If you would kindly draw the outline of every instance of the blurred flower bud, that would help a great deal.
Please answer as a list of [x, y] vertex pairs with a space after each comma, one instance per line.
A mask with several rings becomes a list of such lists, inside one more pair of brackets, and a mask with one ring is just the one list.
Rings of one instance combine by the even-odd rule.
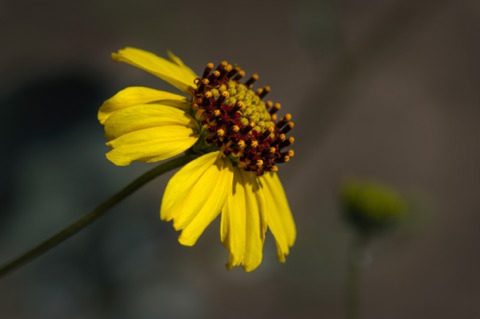
[[340, 199], [344, 216], [348, 223], [354, 227], [358, 232], [364, 235], [371, 235], [378, 232], [387, 230], [396, 225], [405, 214], [406, 210], [406, 203], [399, 193], [394, 189], [381, 183], [377, 182], [362, 180], [349, 180], [342, 183], [340, 189]]

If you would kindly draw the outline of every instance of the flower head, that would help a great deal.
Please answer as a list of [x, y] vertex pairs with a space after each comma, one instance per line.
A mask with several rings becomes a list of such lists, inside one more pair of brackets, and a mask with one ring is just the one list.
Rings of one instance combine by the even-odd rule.
[[276, 172], [280, 163], [288, 162], [294, 154], [293, 150], [286, 150], [295, 140], [286, 134], [294, 127], [290, 113], [279, 119], [277, 115], [280, 104], [262, 100], [270, 90], [268, 85], [253, 92], [253, 85], [259, 76], [255, 74], [242, 83], [246, 73], [237, 66], [222, 61], [217, 67], [209, 62], [200, 78], [177, 57], [170, 53], [167, 60], [145, 51], [132, 48], [126, 48], [112, 55], [115, 61], [125, 62], [152, 73], [187, 94], [185, 96], [144, 87], [129, 87], [119, 92], [100, 107], [98, 116], [100, 123], [104, 125], [110, 151], [106, 157], [115, 164], [122, 166], [129, 164], [133, 161], [154, 162], [169, 158], [184, 152], [199, 154], [198, 158], [184, 166], [168, 183], [162, 202], [160, 214], [161, 219], [173, 222], [174, 229], [182, 231], [178, 241], [184, 245], [193, 246], [205, 229], [221, 213], [220, 239], [229, 252], [228, 269], [241, 264], [247, 272], [253, 270], [261, 263], [263, 246], [266, 230], [270, 229], [276, 241], [278, 259], [283, 262], [295, 240], [296, 229], [284, 191]]
[[344, 183], [340, 190], [340, 197], [344, 210], [345, 216], [349, 222], [359, 232], [365, 234], [370, 234], [387, 229], [395, 224], [403, 217], [406, 210], [406, 205], [404, 200], [397, 191], [387, 186], [377, 182], [358, 180], [351, 180]]

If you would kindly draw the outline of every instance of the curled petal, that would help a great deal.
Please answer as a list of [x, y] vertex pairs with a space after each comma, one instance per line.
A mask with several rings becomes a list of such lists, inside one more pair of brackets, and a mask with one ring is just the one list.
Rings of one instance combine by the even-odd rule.
[[134, 48], [128, 47], [120, 50], [116, 53], [112, 53], [112, 59], [117, 62], [125, 62], [155, 75], [174, 86], [185, 93], [190, 93], [191, 88], [195, 87], [194, 81], [197, 76], [191, 69], [184, 65], [179, 58], [170, 53], [170, 57], [171, 61], [167, 60], [149, 52]]
[[251, 271], [257, 268], [260, 264], [262, 260], [262, 253], [265, 236], [266, 227], [265, 208], [265, 202], [255, 174], [238, 168], [234, 170], [233, 189], [227, 199], [222, 213], [221, 228], [221, 239], [224, 245], [229, 252], [229, 259], [226, 267], [230, 269], [235, 266], [242, 265], [246, 271]]
[[180, 67], [189, 69], [191, 73], [195, 75], [195, 73], [183, 63], [183, 61], [171, 51], [169, 50], [167, 50], [167, 54], [171, 62], [175, 63], [176, 64]]
[[231, 190], [233, 177], [232, 166], [229, 159], [224, 157], [220, 152], [213, 152], [204, 155], [186, 165], [170, 179], [164, 194], [162, 202], [160, 216], [162, 220], [168, 221], [173, 220], [173, 225], [176, 230], [183, 230], [178, 240], [182, 245], [193, 246], [204, 230], [218, 215], [224, 204], [228, 194]]
[[116, 111], [132, 106], [142, 104], [153, 103], [153, 102], [165, 105], [172, 106], [185, 110], [189, 109], [190, 105], [186, 97], [172, 93], [145, 87], [129, 87], [120, 91], [112, 97], [104, 102], [100, 108], [98, 114], [98, 119], [102, 125], [103, 125], [110, 115]]
[[268, 219], [268, 225], [276, 241], [277, 249], [277, 257], [280, 262], [285, 262], [285, 257], [289, 252], [289, 248], [294, 244], [296, 236], [296, 228], [284, 190], [280, 181], [276, 173], [267, 173], [259, 177], [266, 203]]

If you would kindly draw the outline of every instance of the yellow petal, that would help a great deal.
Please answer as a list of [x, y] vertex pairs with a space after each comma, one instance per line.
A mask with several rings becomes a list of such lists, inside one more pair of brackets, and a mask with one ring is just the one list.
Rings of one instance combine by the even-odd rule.
[[241, 174], [239, 174], [238, 169], [234, 169], [233, 188], [227, 198], [224, 208], [222, 209], [220, 231], [221, 240], [229, 253], [229, 259], [227, 265], [227, 269], [231, 269], [232, 267], [241, 265], [244, 259], [246, 238], [247, 209], [246, 194], [245, 188]]
[[267, 210], [267, 217], [268, 225], [276, 241], [277, 247], [277, 256], [280, 262], [285, 262], [285, 257], [289, 252], [289, 248], [294, 244], [296, 236], [296, 228], [284, 190], [280, 181], [276, 173], [267, 173], [259, 177], [259, 179], [264, 193]]
[[254, 270], [261, 264], [263, 253], [262, 254], [266, 229], [267, 228], [265, 214], [266, 209], [262, 191], [259, 185], [255, 174], [251, 172], [247, 172], [242, 169], [236, 168], [234, 172], [233, 190], [227, 201], [222, 215], [221, 234], [222, 240], [230, 254], [227, 266], [228, 269], [241, 264], [247, 272]]
[[193, 145], [199, 137], [194, 134], [194, 130], [189, 127], [177, 125], [167, 125], [163, 126], [152, 127], [138, 130], [127, 133], [107, 143], [108, 146], [112, 147], [112, 150], [106, 154], [107, 158], [116, 165], [121, 166], [129, 165], [132, 161], [136, 160], [144, 162], [154, 162], [166, 159], [182, 153]]
[[177, 107], [186, 110], [191, 106], [186, 97], [175, 94], [169, 92], [161, 91], [145, 87], [129, 87], [120, 91], [115, 95], [103, 103], [98, 112], [98, 119], [102, 125], [112, 113], [121, 109], [140, 104], [145, 104], [155, 102], [166, 105]]
[[195, 74], [190, 68], [186, 67], [180, 59], [172, 54], [170, 56], [171, 61], [167, 60], [149, 52], [134, 48], [128, 47], [112, 54], [112, 59], [117, 62], [125, 62], [155, 75], [186, 93], [190, 93], [190, 88], [195, 87], [194, 81], [197, 76]]
[[105, 132], [106, 136], [110, 141], [125, 134], [135, 131], [153, 127], [176, 126], [189, 128], [190, 135], [198, 135], [199, 129], [197, 122], [185, 112], [176, 108], [164, 105], [156, 104], [144, 104], [133, 106], [119, 110], [112, 114], [105, 123]]
[[162, 220], [168, 221], [173, 219], [175, 230], [183, 230], [179, 238], [181, 244], [189, 246], [194, 245], [197, 240], [207, 226], [217, 217], [225, 203], [229, 191], [231, 191], [233, 177], [232, 166], [229, 159], [219, 152], [214, 152], [203, 155], [185, 166], [171, 178], [166, 188], [162, 202], [160, 216]]

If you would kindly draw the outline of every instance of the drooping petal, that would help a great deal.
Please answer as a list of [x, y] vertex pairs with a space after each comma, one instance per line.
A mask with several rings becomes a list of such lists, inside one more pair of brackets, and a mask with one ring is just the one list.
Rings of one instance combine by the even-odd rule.
[[221, 240], [229, 253], [229, 260], [227, 264], [227, 268], [230, 269], [235, 266], [238, 266], [242, 264], [244, 257], [245, 249], [247, 212], [245, 194], [245, 189], [242, 178], [237, 169], [234, 169], [233, 189], [229, 194], [225, 203], [221, 216], [220, 232]]
[[161, 207], [160, 216], [162, 220], [169, 221], [173, 219], [173, 225], [176, 230], [183, 230], [179, 238], [179, 242], [184, 245], [190, 246], [194, 245], [197, 240], [207, 226], [217, 217], [225, 203], [228, 194], [231, 190], [233, 177], [232, 166], [229, 159], [219, 152], [211, 152], [200, 157], [186, 165], [170, 179], [164, 194]]
[[254, 270], [259, 266], [262, 260], [262, 253], [265, 236], [266, 227], [265, 212], [265, 202], [255, 174], [236, 168], [234, 170], [233, 191], [230, 193], [222, 212], [221, 229], [221, 239], [229, 253], [229, 259], [226, 267], [230, 269], [235, 266], [242, 265], [247, 272]]
[[289, 248], [294, 244], [296, 236], [296, 228], [284, 190], [280, 181], [276, 173], [266, 173], [259, 178], [264, 193], [267, 210], [267, 217], [268, 225], [276, 241], [277, 249], [277, 256], [279, 261], [285, 262], [285, 257], [289, 252]]
[[266, 230], [267, 230], [266, 204], [263, 193], [260, 188], [256, 176], [253, 172], [247, 172], [242, 169], [239, 169], [247, 182], [246, 194], [247, 204], [247, 228], [245, 254], [243, 265], [246, 272], [252, 271], [258, 267], [262, 260], [262, 253]]
[[191, 135], [195, 135], [200, 131], [197, 123], [192, 117], [182, 110], [169, 106], [158, 104], [141, 104], [119, 110], [112, 114], [105, 123], [105, 132], [106, 136], [110, 141], [125, 134], [135, 131], [154, 127], [175, 126], [186, 127], [190, 129]]
[[144, 104], [156, 102], [165, 105], [172, 106], [186, 110], [191, 106], [186, 97], [172, 93], [145, 87], [127, 87], [119, 92], [109, 99], [104, 102], [100, 108], [98, 114], [98, 119], [102, 125], [113, 112], [132, 106], [140, 104]]
[[180, 59], [172, 54], [170, 56], [171, 61], [167, 60], [149, 52], [135, 48], [128, 47], [120, 50], [116, 53], [112, 53], [112, 59], [117, 62], [124, 62], [135, 66], [155, 75], [186, 93], [190, 93], [190, 88], [195, 87], [194, 81], [197, 76], [190, 68], [186, 67]]

